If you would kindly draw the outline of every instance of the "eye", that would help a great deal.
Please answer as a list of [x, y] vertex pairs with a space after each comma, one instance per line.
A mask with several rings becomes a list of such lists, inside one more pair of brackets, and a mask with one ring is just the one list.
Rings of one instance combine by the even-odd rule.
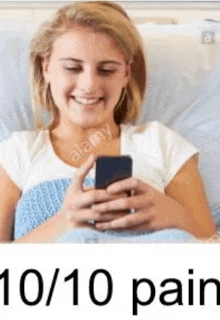
[[114, 69], [101, 68], [97, 71], [102, 75], [103, 75], [107, 76], [112, 74], [116, 72], [116, 70]]
[[74, 73], [78, 73], [82, 71], [82, 67], [65, 67], [64, 65], [64, 69], [69, 72]]

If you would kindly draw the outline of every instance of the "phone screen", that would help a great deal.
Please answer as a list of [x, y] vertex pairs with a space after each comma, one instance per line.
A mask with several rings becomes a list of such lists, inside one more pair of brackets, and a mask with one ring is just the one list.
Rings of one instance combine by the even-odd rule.
[[132, 175], [132, 160], [130, 156], [101, 156], [97, 158], [96, 165], [96, 170], [95, 187], [98, 189], [102, 189], [106, 188], [111, 184], [114, 182], [131, 177]]

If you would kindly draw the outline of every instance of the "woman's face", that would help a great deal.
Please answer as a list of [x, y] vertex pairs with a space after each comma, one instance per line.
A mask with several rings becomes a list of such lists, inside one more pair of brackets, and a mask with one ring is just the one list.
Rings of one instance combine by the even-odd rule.
[[91, 29], [83, 27], [79, 27], [74, 30], [68, 31], [56, 40], [53, 47], [50, 59], [44, 59], [42, 63], [45, 80], [50, 83], [51, 92], [55, 103], [59, 110], [61, 123], [65, 124], [72, 123], [86, 127], [98, 125], [107, 121], [113, 121], [114, 108], [119, 100], [121, 94], [122, 88], [126, 86], [128, 82], [130, 74], [130, 69], [121, 50], [116, 46], [112, 38], [103, 33], [94, 33]]

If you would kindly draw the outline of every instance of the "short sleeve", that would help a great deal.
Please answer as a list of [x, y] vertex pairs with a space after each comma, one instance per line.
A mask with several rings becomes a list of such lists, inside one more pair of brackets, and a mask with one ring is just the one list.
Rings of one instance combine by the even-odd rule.
[[158, 123], [160, 133], [160, 137], [164, 154], [164, 166], [165, 172], [164, 183], [165, 187], [168, 185], [181, 168], [188, 160], [199, 152], [197, 148], [193, 146], [193, 145], [180, 135], [172, 130], [163, 125]]
[[22, 144], [21, 137], [19, 134], [21, 132], [14, 132], [9, 138], [5, 140], [0, 143], [0, 163], [1, 165], [5, 170], [8, 174], [12, 181], [17, 185], [20, 190], [22, 189], [21, 185], [22, 185], [21, 181], [22, 175], [22, 168], [24, 164], [22, 155], [21, 142]]

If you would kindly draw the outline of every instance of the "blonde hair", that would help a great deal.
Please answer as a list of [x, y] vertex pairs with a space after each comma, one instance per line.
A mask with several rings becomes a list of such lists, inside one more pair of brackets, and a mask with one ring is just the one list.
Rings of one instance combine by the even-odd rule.
[[58, 109], [53, 100], [49, 84], [44, 80], [42, 65], [42, 59], [45, 57], [50, 57], [54, 41], [67, 31], [74, 28], [74, 26], [82, 26], [89, 27], [96, 32], [105, 33], [114, 39], [117, 45], [123, 52], [128, 63], [131, 62], [131, 76], [128, 84], [123, 92], [119, 101], [114, 110], [114, 119], [117, 124], [136, 121], [139, 115], [146, 88], [146, 68], [145, 55], [141, 39], [133, 23], [123, 9], [115, 3], [106, 1], [90, 1], [86, 2], [78, 2], [65, 6], [58, 10], [54, 17], [51, 21], [44, 23], [31, 41], [30, 50], [31, 79], [32, 87], [32, 94], [34, 109], [35, 125], [37, 129], [43, 129], [42, 115], [44, 111], [50, 112], [52, 119], [46, 128], [51, 128], [54, 124], [58, 115]]

